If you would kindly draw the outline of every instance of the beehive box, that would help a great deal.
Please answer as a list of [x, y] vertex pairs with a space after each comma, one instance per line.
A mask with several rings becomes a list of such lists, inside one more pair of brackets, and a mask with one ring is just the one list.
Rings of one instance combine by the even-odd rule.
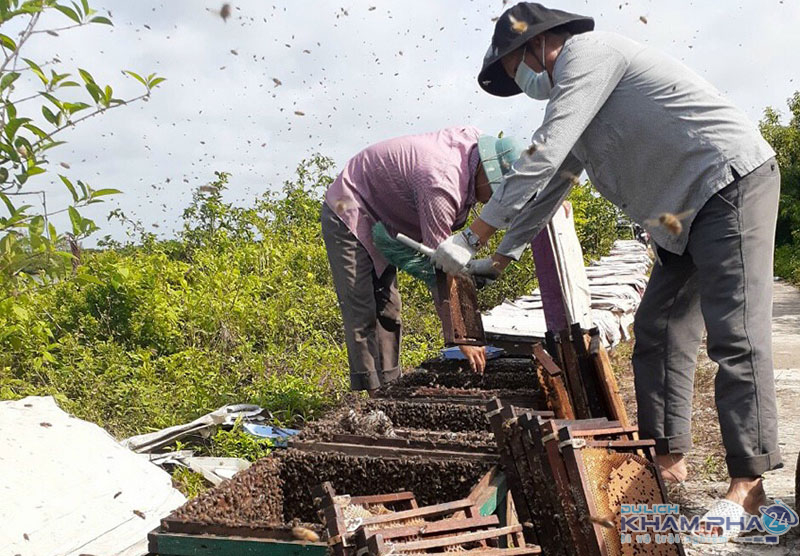
[[336, 490], [357, 496], [407, 490], [414, 492], [420, 504], [429, 505], [466, 497], [472, 488], [491, 467], [491, 463], [461, 459], [438, 459], [419, 457], [373, 457], [324, 452], [306, 452], [290, 449], [259, 461], [227, 482], [189, 501], [163, 521], [160, 531], [151, 534], [151, 553], [169, 556], [182, 556], [186, 554], [223, 554], [223, 552], [180, 552], [180, 540], [205, 543], [209, 550], [226, 540], [233, 543], [243, 550], [241, 542], [247, 541], [249, 554], [322, 554], [325, 550], [325, 542], [315, 543], [293, 540], [292, 527], [298, 525], [322, 533], [312, 495], [313, 488], [326, 481], [330, 481]]

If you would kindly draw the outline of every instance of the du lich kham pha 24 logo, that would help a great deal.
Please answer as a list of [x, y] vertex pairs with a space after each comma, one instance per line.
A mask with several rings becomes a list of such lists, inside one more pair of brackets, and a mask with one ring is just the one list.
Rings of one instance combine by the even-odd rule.
[[[775, 500], [773, 504], [761, 506], [759, 516], [745, 514], [742, 518], [733, 520], [727, 517], [709, 518], [701, 525], [699, 516], [689, 517], [680, 514], [678, 504], [667, 504], [651, 506], [643, 505], [623, 505], [621, 509], [621, 539], [624, 544], [648, 543], [667, 544], [703, 542], [726, 542], [729, 537], [736, 537], [736, 542], [771, 545], [778, 544], [780, 537], [799, 523], [798, 514], [779, 500]], [[710, 537], [704, 532], [709, 528], [721, 528], [722, 535]]]

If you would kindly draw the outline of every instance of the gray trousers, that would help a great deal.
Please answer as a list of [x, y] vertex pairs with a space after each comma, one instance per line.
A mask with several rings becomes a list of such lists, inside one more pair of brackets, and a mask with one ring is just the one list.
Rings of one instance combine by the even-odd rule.
[[719, 366], [715, 379], [715, 399], [730, 477], [756, 476], [782, 466], [777, 437], [777, 417], [772, 358], [771, 329], [774, 238], [780, 187], [780, 176], [777, 162], [773, 158], [748, 175], [739, 177], [711, 198], [699, 212], [691, 227], [686, 252], [679, 256], [658, 248], [661, 264], [655, 264], [634, 323], [635, 343], [633, 357], [639, 426], [642, 437], [656, 439], [656, 453], [686, 453], [693, 445], [690, 427], [695, 366], [704, 326], [707, 331], [708, 354]]
[[343, 321], [350, 373], [351, 389], [356, 390], [373, 390], [400, 377], [399, 355], [401, 336], [401, 301], [397, 285], [396, 267], [388, 266], [381, 276], [377, 276], [372, 260], [364, 247], [329, 206], [323, 202], [321, 217], [322, 232]]

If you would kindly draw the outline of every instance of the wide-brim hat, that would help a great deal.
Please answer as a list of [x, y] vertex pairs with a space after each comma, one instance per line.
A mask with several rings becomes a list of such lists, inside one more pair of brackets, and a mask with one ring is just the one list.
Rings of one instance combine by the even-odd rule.
[[501, 64], [501, 59], [518, 48], [537, 35], [549, 30], [561, 27], [573, 34], [578, 34], [593, 30], [595, 25], [593, 18], [544, 7], [540, 3], [522, 2], [505, 11], [497, 20], [491, 44], [484, 59], [483, 66], [478, 77], [479, 85], [490, 94], [504, 97], [516, 95], [522, 92], [514, 79], [508, 76]]

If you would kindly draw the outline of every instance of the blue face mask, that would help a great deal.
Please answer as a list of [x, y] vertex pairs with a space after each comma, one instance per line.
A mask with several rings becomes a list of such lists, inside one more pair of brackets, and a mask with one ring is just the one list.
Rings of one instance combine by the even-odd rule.
[[545, 100], [549, 99], [552, 85], [547, 71], [537, 73], [525, 63], [524, 59], [526, 50], [523, 50], [523, 56], [517, 69], [514, 79], [516, 83], [525, 94], [530, 97], [537, 100]]

